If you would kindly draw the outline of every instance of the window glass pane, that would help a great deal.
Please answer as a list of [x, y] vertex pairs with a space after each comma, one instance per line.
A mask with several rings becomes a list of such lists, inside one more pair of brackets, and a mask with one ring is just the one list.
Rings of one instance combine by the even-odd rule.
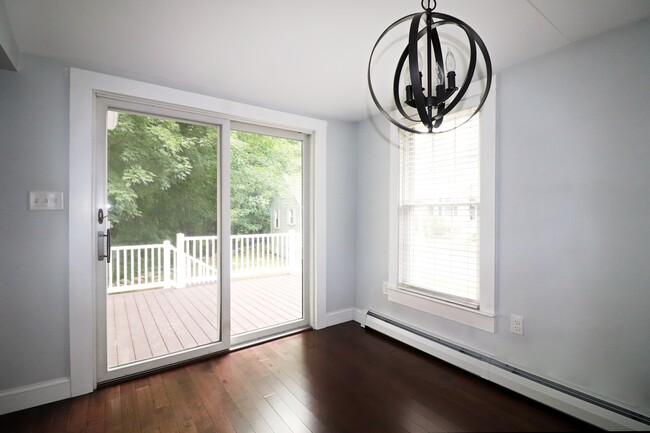
[[[480, 183], [480, 161], [479, 114], [461, 127], [447, 133], [430, 135], [403, 133], [401, 137], [400, 164], [400, 203], [399, 222], [400, 256], [399, 279], [401, 285], [462, 302], [477, 304], [479, 297], [479, 253]], [[456, 114], [452, 120], [459, 124], [465, 122], [473, 109]]]
[[[303, 141], [249, 132], [231, 130], [231, 327], [233, 336], [248, 336], [261, 330], [269, 330], [293, 322], [298, 322], [304, 318], [303, 303], [302, 245], [303, 240], [301, 223], [303, 191]], [[296, 209], [296, 214], [291, 222], [289, 209]]]
[[106, 289], [107, 368], [111, 370], [127, 365], [188, 350], [221, 341], [221, 334], [218, 229], [219, 127], [161, 118], [149, 115], [109, 110], [107, 114], [107, 193], [110, 206], [107, 216], [107, 226], [112, 234], [111, 261], [106, 263]]

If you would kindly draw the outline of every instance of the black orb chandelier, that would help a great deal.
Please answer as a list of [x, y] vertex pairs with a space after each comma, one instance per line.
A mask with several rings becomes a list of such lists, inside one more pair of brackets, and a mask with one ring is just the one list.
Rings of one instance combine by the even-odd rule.
[[[370, 56], [367, 75], [369, 88], [372, 99], [380, 111], [391, 123], [404, 130], [414, 133], [431, 133], [444, 132], [460, 126], [480, 110], [486, 99], [490, 89], [492, 77], [492, 67], [488, 51], [483, 41], [473, 29], [462, 21], [450, 15], [434, 12], [437, 4], [434, 0], [421, 0], [423, 11], [406, 16], [392, 23], [381, 35], [375, 44]], [[395, 109], [387, 110], [381, 105], [373, 87], [371, 76], [371, 69], [375, 52], [380, 44], [390, 32], [400, 25], [410, 21], [408, 37], [408, 43], [399, 56], [393, 80], [392, 97]], [[459, 110], [461, 101], [466, 94], [472, 82], [476, 79], [478, 58], [479, 53], [483, 59], [485, 80], [478, 104], [475, 109], [465, 121], [450, 128], [441, 128], [445, 116]], [[465, 34], [468, 59], [461, 83], [457, 83], [456, 59], [451, 47], [448, 47], [444, 58], [440, 31], [447, 26], [453, 26], [462, 30], [460, 34]], [[453, 47], [457, 49], [458, 43]]]

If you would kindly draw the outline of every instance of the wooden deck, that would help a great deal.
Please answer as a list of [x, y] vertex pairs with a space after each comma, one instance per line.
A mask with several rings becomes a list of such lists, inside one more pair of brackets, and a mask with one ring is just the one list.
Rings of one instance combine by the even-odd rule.
[[[161, 289], [108, 295], [107, 304], [108, 366], [112, 367], [192, 348], [218, 340], [220, 321], [218, 316], [219, 306], [218, 287], [214, 284], [188, 286], [181, 289]], [[300, 276], [293, 274], [233, 280], [231, 284], [231, 322], [232, 336], [296, 320], [302, 318], [302, 293]]]

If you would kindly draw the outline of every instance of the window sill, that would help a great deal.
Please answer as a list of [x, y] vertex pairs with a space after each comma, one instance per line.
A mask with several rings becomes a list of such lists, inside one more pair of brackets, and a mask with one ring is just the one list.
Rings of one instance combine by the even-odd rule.
[[447, 319], [491, 333], [495, 333], [495, 315], [490, 313], [465, 307], [429, 297], [399, 288], [385, 283], [384, 286], [384, 292], [387, 296], [389, 301], [397, 303]]

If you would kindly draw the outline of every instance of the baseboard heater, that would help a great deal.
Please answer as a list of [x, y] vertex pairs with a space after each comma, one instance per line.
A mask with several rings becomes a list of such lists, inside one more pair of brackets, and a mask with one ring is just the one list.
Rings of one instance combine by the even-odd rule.
[[484, 378], [547, 405], [597, 426], [610, 430], [648, 430], [650, 425], [650, 417], [630, 410], [569, 387], [530, 373], [449, 341], [439, 338], [373, 311], [368, 311], [365, 317], [365, 326]]

